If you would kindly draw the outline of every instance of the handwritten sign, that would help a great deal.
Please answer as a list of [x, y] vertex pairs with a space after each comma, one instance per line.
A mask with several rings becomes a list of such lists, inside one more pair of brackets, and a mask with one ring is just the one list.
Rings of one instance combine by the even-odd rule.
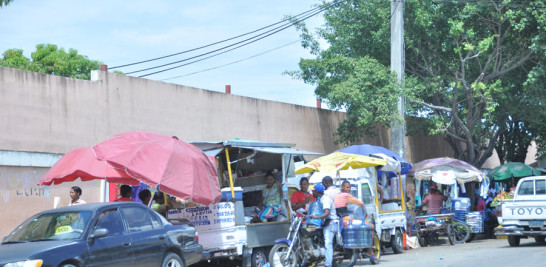
[[213, 204], [209, 206], [200, 206], [175, 210], [168, 210], [168, 219], [185, 219], [193, 223], [197, 230], [200, 231], [235, 226], [235, 214], [234, 203], [230, 202], [220, 202], [222, 203]]

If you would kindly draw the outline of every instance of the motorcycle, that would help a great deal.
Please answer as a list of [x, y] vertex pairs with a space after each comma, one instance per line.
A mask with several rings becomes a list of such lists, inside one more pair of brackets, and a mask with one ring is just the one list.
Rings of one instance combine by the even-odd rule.
[[[280, 266], [288, 267], [305, 266], [311, 266], [324, 260], [326, 252], [323, 235], [323, 228], [304, 222], [306, 217], [298, 217], [294, 215], [287, 238], [277, 240], [270, 253], [269, 258], [270, 265], [275, 267]], [[341, 245], [337, 244], [334, 239], [334, 245], [333, 266], [340, 267], [351, 267], [355, 265], [360, 255], [360, 249], [345, 248]]]

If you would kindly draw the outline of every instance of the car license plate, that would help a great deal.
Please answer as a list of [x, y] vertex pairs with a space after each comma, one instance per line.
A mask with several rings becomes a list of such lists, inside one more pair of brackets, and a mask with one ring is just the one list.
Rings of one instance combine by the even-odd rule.
[[543, 221], [539, 220], [533, 220], [529, 222], [529, 227], [542, 227], [543, 225]]

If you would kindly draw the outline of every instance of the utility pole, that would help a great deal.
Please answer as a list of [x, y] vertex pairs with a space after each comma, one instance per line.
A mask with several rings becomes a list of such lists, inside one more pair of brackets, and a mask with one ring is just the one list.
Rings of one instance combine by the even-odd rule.
[[[405, 54], [404, 47], [404, 22], [403, 18], [404, 4], [405, 0], [391, 0], [391, 66], [391, 70], [397, 74], [400, 86], [404, 87]], [[390, 149], [405, 159], [405, 95], [398, 98], [398, 111], [397, 109], [398, 116], [402, 118], [402, 122], [395, 121], [391, 126], [390, 132], [391, 134]]]

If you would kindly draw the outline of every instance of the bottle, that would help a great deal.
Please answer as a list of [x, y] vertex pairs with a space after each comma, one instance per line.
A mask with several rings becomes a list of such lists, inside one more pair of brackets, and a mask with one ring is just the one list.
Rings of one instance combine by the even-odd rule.
[[288, 198], [288, 187], [286, 183], [283, 183], [282, 190], [283, 195], [283, 199], [288, 200], [289, 196]]
[[352, 220], [349, 220], [348, 225], [344, 226], [344, 227], [342, 231], [343, 239], [343, 243], [344, 247], [348, 248], [352, 248], [357, 247], [357, 228], [356, 226], [352, 224]]

